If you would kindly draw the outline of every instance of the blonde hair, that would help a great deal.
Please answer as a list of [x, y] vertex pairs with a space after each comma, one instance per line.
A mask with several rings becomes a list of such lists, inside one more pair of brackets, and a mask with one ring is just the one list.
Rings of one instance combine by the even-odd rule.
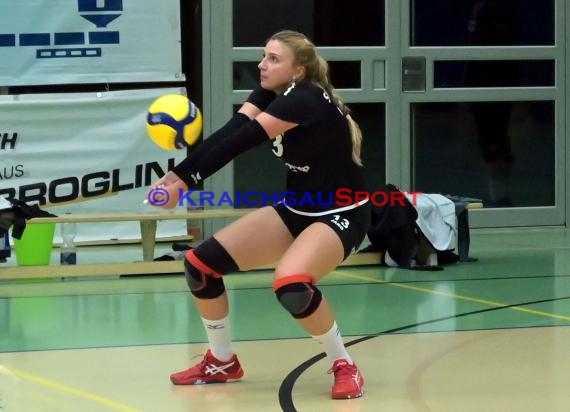
[[268, 41], [275, 40], [283, 43], [292, 50], [296, 65], [305, 67], [305, 75], [304, 80], [308, 81], [324, 89], [328, 94], [333, 102], [341, 111], [347, 120], [351, 134], [352, 146], [352, 159], [357, 165], [362, 166], [361, 153], [362, 137], [362, 133], [358, 125], [351, 115], [351, 111], [347, 105], [345, 105], [336, 92], [330, 80], [329, 70], [329, 66], [326, 60], [317, 53], [315, 45], [302, 33], [286, 30], [277, 33], [271, 36]]

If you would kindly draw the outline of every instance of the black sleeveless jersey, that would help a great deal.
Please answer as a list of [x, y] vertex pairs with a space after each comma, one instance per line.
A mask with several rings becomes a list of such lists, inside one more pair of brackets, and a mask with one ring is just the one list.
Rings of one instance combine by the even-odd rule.
[[295, 212], [302, 214], [318, 215], [357, 207], [348, 197], [357, 191], [364, 192], [365, 186], [361, 168], [352, 161], [352, 144], [350, 130], [347, 120], [340, 110], [331, 100], [327, 92], [315, 85], [305, 82], [289, 88], [270, 103], [265, 112], [279, 119], [299, 125], [274, 139], [272, 152], [283, 161], [288, 168], [285, 204]]

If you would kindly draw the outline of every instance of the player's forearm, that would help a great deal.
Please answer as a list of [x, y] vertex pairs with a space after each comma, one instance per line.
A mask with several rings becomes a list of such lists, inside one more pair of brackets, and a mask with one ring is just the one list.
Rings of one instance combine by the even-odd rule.
[[189, 155], [186, 159], [174, 167], [173, 171], [180, 179], [184, 181], [189, 188], [194, 187], [201, 181], [212, 175], [240, 154], [253, 147], [267, 141], [269, 137], [261, 125], [256, 120], [252, 120], [219, 142], [209, 143], [211, 138], [205, 140], [200, 146], [201, 151], [196, 150]]

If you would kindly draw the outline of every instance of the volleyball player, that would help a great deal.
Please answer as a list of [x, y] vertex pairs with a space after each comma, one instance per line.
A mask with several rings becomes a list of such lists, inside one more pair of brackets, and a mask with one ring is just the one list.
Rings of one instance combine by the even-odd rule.
[[219, 231], [187, 254], [184, 262], [187, 281], [207, 333], [209, 348], [200, 364], [171, 375], [171, 381], [177, 385], [191, 385], [236, 380], [242, 377], [244, 372], [231, 344], [228, 302], [223, 279], [225, 274], [248, 270], [276, 262], [273, 289], [279, 302], [322, 347], [330, 363], [334, 378], [332, 398], [343, 399], [361, 397], [364, 379], [345, 347], [331, 308], [318, 287], [318, 282], [358, 248], [366, 233], [370, 219], [370, 205], [366, 200], [338, 206], [333, 195], [338, 188], [365, 191], [360, 154], [362, 136], [346, 105], [337, 96], [330, 82], [327, 63], [317, 52], [314, 44], [300, 32], [282, 31], [272, 36], [266, 43], [262, 60], [259, 64], [261, 89], [255, 90], [228, 123], [198, 146], [188, 157], [152, 186], [168, 190], [170, 201], [162, 207], [169, 208], [177, 204], [180, 190], [187, 190], [214, 173], [242, 152], [271, 139], [273, 153], [284, 162], [288, 169], [286, 189], [287, 199], [272, 206], [261, 207]]

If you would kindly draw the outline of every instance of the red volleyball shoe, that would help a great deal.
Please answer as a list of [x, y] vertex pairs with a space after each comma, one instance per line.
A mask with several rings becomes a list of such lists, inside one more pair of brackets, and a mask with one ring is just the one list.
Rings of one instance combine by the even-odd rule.
[[243, 370], [235, 353], [229, 361], [221, 361], [214, 357], [209, 349], [201, 362], [190, 368], [179, 372], [173, 373], [170, 377], [171, 382], [176, 385], [194, 385], [229, 382], [239, 380], [244, 374]]
[[332, 387], [332, 399], [349, 399], [361, 397], [363, 393], [362, 386], [363, 388], [364, 380], [355, 363], [351, 364], [344, 359], [339, 359], [334, 362], [332, 367], [329, 373], [334, 373], [334, 383]]

